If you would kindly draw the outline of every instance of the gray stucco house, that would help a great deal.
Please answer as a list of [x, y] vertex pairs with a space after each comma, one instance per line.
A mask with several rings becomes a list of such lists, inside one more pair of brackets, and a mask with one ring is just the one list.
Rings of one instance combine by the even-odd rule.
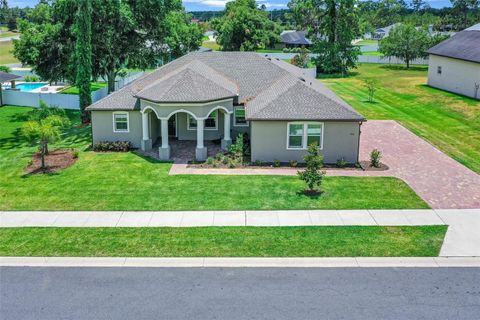
[[428, 50], [429, 58], [428, 84], [433, 87], [445, 90], [478, 99], [480, 99], [480, 23], [458, 33]]
[[270, 162], [276, 159], [285, 162], [292, 160], [302, 161], [308, 144], [316, 141], [323, 154], [326, 163], [333, 163], [342, 158], [352, 164], [358, 161], [360, 126], [365, 119], [317, 80], [301, 76], [301, 70], [285, 62], [251, 53], [243, 52], [195, 52], [184, 56], [146, 75], [88, 107], [92, 116], [93, 143], [101, 141], [130, 141], [134, 147], [157, 151], [160, 159], [170, 159], [172, 146], [176, 141], [189, 140], [196, 141], [195, 154], [197, 160], [205, 160], [208, 153], [205, 141], [221, 140], [221, 147], [226, 148], [238, 133], [249, 133], [252, 161]]

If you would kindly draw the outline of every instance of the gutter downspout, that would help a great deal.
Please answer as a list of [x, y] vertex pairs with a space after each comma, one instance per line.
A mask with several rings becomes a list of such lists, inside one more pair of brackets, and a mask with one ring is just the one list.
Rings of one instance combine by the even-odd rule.
[[359, 124], [358, 135], [357, 152], [357, 163], [360, 163], [359, 159], [360, 153], [360, 142], [361, 130], [361, 126], [365, 120], [364, 121], [360, 121]]

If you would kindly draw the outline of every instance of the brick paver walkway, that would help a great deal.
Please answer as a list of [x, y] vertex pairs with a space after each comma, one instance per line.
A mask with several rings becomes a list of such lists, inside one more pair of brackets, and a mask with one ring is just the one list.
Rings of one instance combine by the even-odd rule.
[[[391, 168], [387, 171], [327, 170], [327, 175], [334, 176], [394, 176], [400, 178], [410, 185], [415, 192], [421, 197], [433, 208], [480, 208], [480, 176], [443, 153], [396, 122], [389, 120], [371, 120], [362, 125], [360, 160], [368, 160], [370, 151], [375, 148], [379, 149], [383, 155], [382, 161]], [[203, 169], [189, 168], [184, 164], [174, 163], [169, 174], [206, 174], [259, 175], [288, 175], [293, 176], [297, 174], [297, 169], [285, 168], [250, 169]]]

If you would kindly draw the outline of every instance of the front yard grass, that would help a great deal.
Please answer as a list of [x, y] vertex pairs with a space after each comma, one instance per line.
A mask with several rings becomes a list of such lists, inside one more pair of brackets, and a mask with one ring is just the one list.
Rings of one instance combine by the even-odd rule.
[[384, 257], [393, 256], [438, 256], [443, 241], [447, 226], [392, 227], [363, 226], [341, 226], [337, 227], [211, 227], [189, 228], [6, 228], [0, 229], [0, 256], [90, 256], [101, 257], [105, 256], [174, 257], [194, 257], [198, 256], [219, 257], [326, 257], [330, 256], [339, 257], [368, 256]]
[[412, 208], [428, 208], [427, 204], [414, 193], [408, 185], [399, 179], [387, 177], [326, 177], [323, 186], [324, 193], [318, 198], [307, 197], [301, 192], [305, 186], [297, 177], [277, 176], [168, 175], [171, 165], [140, 156], [132, 152], [126, 153], [97, 153], [85, 150], [91, 143], [91, 128], [79, 126], [79, 113], [75, 111], [67, 111], [73, 125], [64, 135], [62, 140], [51, 146], [50, 150], [57, 148], [75, 148], [80, 151], [78, 160], [73, 166], [54, 174], [36, 175], [26, 175], [24, 170], [37, 148], [29, 145], [22, 137], [20, 127], [27, 118], [27, 113], [32, 109], [24, 107], [3, 106], [0, 110], [0, 210], [237, 210], [302, 209], [345, 209], [380, 208], [389, 209]]
[[19, 62], [13, 55], [11, 51], [13, 50], [13, 42], [11, 41], [4, 41], [0, 42], [0, 65], [17, 63]]
[[[426, 85], [428, 68], [424, 66], [412, 66], [409, 71], [403, 66], [394, 65], [360, 64], [350, 77], [322, 79], [328, 86], [368, 119], [389, 119], [398, 121], [419, 136], [425, 139], [454, 159], [480, 174], [480, 101], [432, 88]], [[374, 103], [368, 102], [368, 92], [362, 81], [366, 78], [376, 79], [378, 83]]]

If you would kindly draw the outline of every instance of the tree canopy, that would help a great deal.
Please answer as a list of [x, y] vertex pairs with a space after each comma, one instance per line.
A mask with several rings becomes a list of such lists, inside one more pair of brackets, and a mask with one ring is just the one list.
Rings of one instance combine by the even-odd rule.
[[223, 50], [228, 51], [251, 51], [272, 46], [279, 40], [280, 27], [274, 22], [270, 20], [266, 11], [258, 8], [256, 4], [255, 0], [237, 0], [226, 3], [225, 12], [223, 16], [212, 21], [212, 26], [217, 32], [217, 42], [221, 45]]
[[412, 25], [399, 24], [392, 29], [387, 37], [381, 40], [379, 44], [379, 51], [388, 57], [396, 57], [403, 60], [409, 69], [411, 61], [418, 58], [423, 58], [427, 56], [426, 50], [430, 47], [431, 43], [430, 37], [426, 31], [421, 29], [417, 29]]
[[[149, 0], [90, 0], [92, 8], [91, 40], [92, 54], [92, 74], [95, 79], [102, 77], [108, 81], [110, 92], [114, 90], [115, 77], [126, 67], [143, 68], [156, 67], [166, 56], [175, 58], [199, 47], [202, 35], [199, 27], [191, 22], [182, 5], [180, 0], [153, 1]], [[19, 26], [22, 36], [14, 42], [14, 56], [24, 64], [32, 65], [34, 71], [44, 79], [50, 81], [68, 80], [74, 84], [76, 76], [75, 46], [78, 36], [75, 32], [75, 17], [80, 2], [75, 0], [56, 0], [49, 2], [40, 2], [33, 10], [29, 11], [26, 19], [19, 19]]]

